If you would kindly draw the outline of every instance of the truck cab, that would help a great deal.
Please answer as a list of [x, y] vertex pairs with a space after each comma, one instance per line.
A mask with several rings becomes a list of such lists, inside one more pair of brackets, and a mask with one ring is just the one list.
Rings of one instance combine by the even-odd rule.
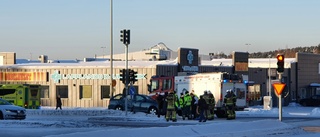
[[156, 76], [152, 76], [150, 80], [150, 84], [146, 85], [148, 86], [148, 90], [150, 94], [149, 95], [154, 98], [155, 98], [156, 93], [160, 94], [164, 94], [165, 92], [169, 92], [170, 90], [174, 90], [174, 77], [172, 76], [160, 76], [154, 75]]

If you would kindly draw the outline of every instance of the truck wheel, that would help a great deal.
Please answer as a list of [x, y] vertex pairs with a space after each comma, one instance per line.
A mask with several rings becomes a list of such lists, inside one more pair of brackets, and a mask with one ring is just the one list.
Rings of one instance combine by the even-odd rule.
[[215, 112], [217, 117], [220, 118], [226, 118], [227, 117], [226, 114], [224, 110], [218, 110]]

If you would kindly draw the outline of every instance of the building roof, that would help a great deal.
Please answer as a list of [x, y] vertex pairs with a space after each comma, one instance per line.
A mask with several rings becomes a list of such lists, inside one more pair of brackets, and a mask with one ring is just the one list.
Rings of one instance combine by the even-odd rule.
[[[87, 62], [76, 60], [64, 60], [52, 61], [52, 63], [40, 63], [40, 61], [35, 60], [31, 60], [17, 59], [17, 64], [9, 65], [4, 65], [0, 66], [0, 68], [33, 68], [37, 67], [44, 68], [55, 68], [59, 67], [59, 68], [63, 67], [68, 68], [83, 67], [87, 68], [98, 67], [109, 67], [110, 65], [110, 61], [106, 59], [99, 59]], [[157, 64], [158, 65], [177, 65], [177, 59], [173, 60], [151, 61], [128, 61], [128, 67], [133, 68], [155, 68]], [[273, 58], [250, 58], [248, 64], [249, 68], [276, 68], [277, 66], [277, 59]], [[232, 59], [214, 59], [210, 60], [201, 60], [201, 65], [206, 66], [232, 66]], [[124, 68], [125, 66], [125, 61], [113, 61], [113, 64], [114, 68]], [[290, 68], [292, 62], [296, 62], [296, 58], [286, 58], [285, 61], [285, 68]]]

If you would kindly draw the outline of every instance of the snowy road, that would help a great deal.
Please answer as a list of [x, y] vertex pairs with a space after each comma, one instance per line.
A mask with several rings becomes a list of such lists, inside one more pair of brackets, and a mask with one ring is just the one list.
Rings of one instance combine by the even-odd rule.
[[[90, 110], [79, 108], [74, 109], [54, 110], [50, 108], [39, 110], [28, 110], [27, 119], [23, 120], [4, 120], [0, 121], [0, 129], [1, 137], [16, 137], [20, 136], [29, 137], [56, 136], [54, 137], [71, 137], [75, 136], [79, 137], [98, 136], [96, 137], [109, 135], [111, 137], [115, 136], [119, 137], [124, 136], [145, 136], [150, 134], [154, 137], [173, 136], [200, 136], [204, 137], [209, 136], [229, 137], [244, 136], [250, 137], [259, 136], [311, 136], [315, 134], [306, 131], [317, 131], [320, 126], [319, 112], [319, 108], [285, 108], [283, 121], [279, 122], [276, 112], [278, 110], [270, 110], [254, 109], [244, 112], [237, 112], [237, 119], [231, 121], [223, 119], [217, 118], [213, 121], [209, 121], [205, 123], [200, 123], [195, 120], [183, 120], [179, 116], [177, 122], [166, 122], [163, 117], [159, 118], [153, 115], [147, 115], [143, 113], [139, 113], [133, 114], [129, 113], [126, 117], [122, 111], [118, 111], [103, 109], [102, 110], [94, 108]], [[287, 115], [292, 113], [300, 115]], [[299, 109], [299, 113], [295, 112]], [[157, 131], [155, 135], [155, 130]]]
[[[131, 118], [131, 115], [127, 118], [118, 118], [122, 116], [54, 116], [42, 116], [34, 115], [29, 117], [25, 120], [8, 120], [0, 121], [2, 126], [0, 130], [1, 136], [10, 137], [24, 136], [25, 137], [37, 137], [53, 135], [59, 135], [76, 133], [87, 132], [97, 132], [102, 130], [121, 129], [127, 129], [147, 127], [162, 127], [188, 125], [203, 125], [207, 124], [208, 125], [213, 123], [216, 124], [220, 124], [236, 122], [250, 122], [262, 120], [267, 119], [272, 119], [276, 120], [278, 118], [260, 118], [240, 117], [232, 121], [228, 121], [224, 119], [217, 118], [213, 121], [208, 121], [205, 123], [200, 123], [195, 120], [183, 120], [179, 118], [177, 122], [167, 122], [162, 118], [151, 117], [147, 118], [139, 119], [140, 116]], [[298, 127], [320, 126], [318, 118], [284, 118], [283, 122], [295, 126], [298, 133], [303, 132], [304, 131]], [[286, 133], [291, 132], [292, 128], [291, 128], [280, 131]], [[270, 132], [269, 134], [280, 134], [279, 131], [274, 131], [274, 133]]]

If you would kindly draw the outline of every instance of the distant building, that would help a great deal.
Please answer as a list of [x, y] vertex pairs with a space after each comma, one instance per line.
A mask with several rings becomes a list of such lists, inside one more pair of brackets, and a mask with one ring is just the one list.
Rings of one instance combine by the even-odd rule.
[[[121, 55], [113, 57], [118, 60], [113, 62], [113, 78], [117, 84], [110, 90], [111, 83], [110, 74], [110, 63], [109, 59], [93, 58], [82, 60], [41, 60], [33, 61], [15, 58], [15, 53], [0, 53], [0, 84], [12, 84], [16, 83], [23, 84], [42, 84], [41, 99], [42, 106], [55, 106], [55, 97], [60, 94], [64, 106], [71, 107], [107, 107], [110, 96], [121, 93], [124, 87], [119, 78], [120, 69], [125, 68], [125, 62]], [[250, 101], [250, 105], [263, 103], [263, 97], [269, 95], [273, 96], [274, 102], [277, 102], [277, 98], [274, 93], [273, 89], [270, 85], [269, 80], [273, 81], [277, 80], [279, 76], [276, 71], [277, 65], [277, 60], [273, 58], [252, 59], [248, 58], [218, 59], [207, 60], [200, 57], [197, 49], [181, 48], [176, 52], [166, 47], [163, 43], [160, 43], [148, 50], [137, 53], [128, 53], [132, 56], [128, 64], [129, 68], [138, 72], [138, 81], [133, 85], [137, 92], [141, 94], [148, 94], [147, 85], [152, 75], [163, 75], [174, 76], [183, 71], [188, 71], [201, 73], [222, 71], [232, 73], [236, 71], [249, 75], [248, 88], [248, 98]], [[285, 58], [285, 68], [281, 81], [286, 83], [284, 94], [285, 105], [293, 101], [297, 101], [301, 98], [305, 98], [315, 94], [320, 94], [320, 70], [319, 66], [320, 55], [316, 54], [297, 53], [295, 58]], [[241, 62], [234, 61], [238, 60]]]

